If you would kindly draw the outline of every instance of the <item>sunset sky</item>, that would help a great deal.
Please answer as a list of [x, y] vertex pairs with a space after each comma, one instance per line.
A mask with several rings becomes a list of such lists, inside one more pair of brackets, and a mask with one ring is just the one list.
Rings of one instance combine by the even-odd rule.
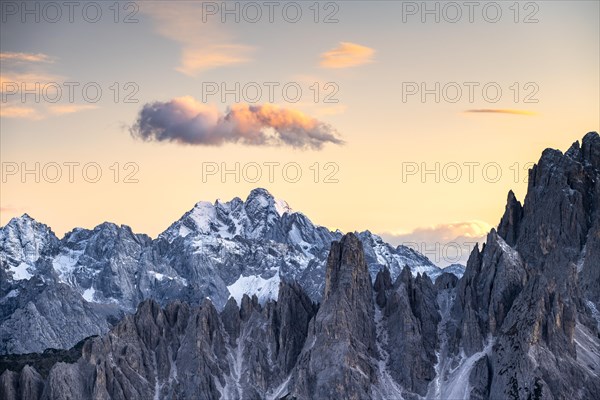
[[[345, 231], [369, 229], [397, 243], [407, 240], [449, 241], [458, 238], [480, 237], [499, 222], [510, 188], [521, 201], [525, 195], [527, 170], [547, 146], [563, 150], [600, 125], [599, 1], [542, 1], [525, 3], [497, 2], [502, 16], [491, 2], [482, 2], [473, 10], [450, 8], [438, 2], [439, 19], [418, 9], [422, 2], [361, 1], [276, 3], [272, 11], [261, 1], [245, 7], [244, 3], [228, 2], [229, 7], [239, 10], [239, 21], [222, 9], [222, 2], [164, 1], [76, 4], [69, 22], [69, 9], [44, 8], [44, 2], [2, 2], [1, 40], [1, 225], [24, 212], [50, 226], [60, 236], [77, 226], [92, 228], [105, 220], [131, 226], [134, 231], [156, 236], [200, 200], [245, 198], [253, 187], [264, 187], [318, 224]], [[233, 169], [240, 163], [239, 183], [234, 174], [221, 175], [222, 168]], [[23, 166], [33, 170], [40, 162], [40, 180], [33, 174], [22, 175]], [[434, 173], [422, 174], [423, 169], [434, 170], [439, 162], [439, 183]], [[97, 167], [103, 175], [92, 184]], [[55, 180], [57, 164], [61, 167], [61, 178]], [[73, 182], [69, 181], [69, 164], [73, 169]], [[254, 179], [258, 165], [263, 177]]]

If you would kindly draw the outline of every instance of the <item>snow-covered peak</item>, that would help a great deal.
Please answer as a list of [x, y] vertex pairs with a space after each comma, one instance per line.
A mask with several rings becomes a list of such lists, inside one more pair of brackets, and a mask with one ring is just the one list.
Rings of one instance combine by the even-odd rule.
[[244, 207], [249, 218], [256, 222], [259, 220], [268, 220], [269, 216], [274, 217], [279, 217], [280, 215], [277, 211], [276, 206], [276, 202], [273, 196], [265, 189], [259, 188], [252, 190], [245, 201]]
[[0, 232], [18, 232], [18, 234], [25, 236], [28, 234], [36, 232], [40, 232], [45, 235], [49, 230], [47, 226], [37, 221], [26, 213], [21, 216], [12, 218], [4, 227], [0, 228]]
[[464, 275], [465, 270], [465, 266], [461, 264], [455, 263], [443, 268], [443, 272], [450, 273], [451, 273], [460, 278]]
[[281, 223], [281, 217], [287, 213], [291, 213], [291, 209], [285, 201], [275, 199], [267, 190], [259, 188], [251, 191], [244, 202], [237, 197], [227, 202], [218, 199], [214, 204], [204, 201], [200, 201], [178, 221], [169, 227], [161, 236], [170, 242], [178, 237], [214, 235], [230, 239], [237, 235], [247, 238], [257, 238], [265, 236], [277, 225]]
[[1, 261], [9, 266], [16, 266], [22, 263], [28, 265], [32, 265], [38, 260], [45, 249], [49, 246], [53, 246], [57, 244], [58, 240], [50, 228], [44, 224], [38, 222], [27, 214], [11, 219], [8, 224], [0, 229], [0, 252], [2, 255]]
[[262, 206], [266, 207], [267, 206], [274, 201], [273, 195], [267, 190], [263, 188], [254, 188], [249, 194], [245, 202], [249, 202], [254, 200], [260, 202]]
[[293, 211], [286, 201], [281, 199], [276, 199], [275, 202], [275, 208], [277, 212], [280, 216], [282, 216], [286, 213], [292, 213]]
[[374, 279], [381, 267], [386, 266], [390, 271], [393, 277], [398, 276], [405, 266], [409, 267], [413, 275], [426, 273], [434, 281], [443, 271], [438, 267], [425, 256], [411, 248], [404, 246], [399, 246], [395, 248], [386, 242], [379, 236], [367, 231], [356, 233], [363, 244], [366, 258], [369, 265], [371, 275]]
[[197, 231], [198, 232], [207, 234], [211, 232], [211, 225], [216, 219], [216, 207], [209, 202], [203, 201], [199, 201], [189, 213], [188, 216], [193, 222]]

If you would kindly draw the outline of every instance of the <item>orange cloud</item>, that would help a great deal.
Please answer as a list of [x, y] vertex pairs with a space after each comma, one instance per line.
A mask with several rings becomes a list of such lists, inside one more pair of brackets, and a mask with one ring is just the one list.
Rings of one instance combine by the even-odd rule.
[[471, 110], [466, 110], [465, 113], [483, 113], [502, 114], [521, 115], [530, 116], [537, 115], [537, 113], [525, 110], [507, 109], [469, 109]]
[[54, 62], [51, 58], [45, 54], [15, 53], [0, 53], [0, 59], [14, 61], [26, 64], [20, 65], [14, 63], [0, 73], [0, 92], [3, 104], [0, 110], [0, 116], [7, 118], [14, 118], [36, 120], [40, 120], [53, 115], [64, 115], [96, 108], [98, 106], [87, 104], [57, 104], [47, 105], [43, 102], [33, 102], [28, 96], [32, 98], [32, 95], [22, 96], [22, 90], [41, 92], [46, 85], [55, 84], [60, 86], [60, 82], [66, 81], [64, 77], [50, 74], [34, 64], [40, 62]]
[[181, 45], [181, 54], [180, 65], [175, 68], [179, 72], [191, 76], [197, 76], [200, 72], [214, 68], [243, 63], [250, 61], [250, 54], [254, 49], [250, 46], [234, 43], [230, 35], [221, 25], [203, 21], [202, 2], [181, 2], [174, 7], [166, 2], [147, 2], [140, 5], [140, 10], [150, 16], [156, 23], [156, 29], [158, 34], [176, 42]]
[[41, 120], [53, 115], [58, 116], [75, 113], [88, 110], [97, 109], [97, 105], [83, 104], [56, 104], [45, 107], [37, 105], [34, 107], [26, 107], [17, 105], [13, 102], [4, 104], [0, 109], [0, 117], [7, 118], [37, 120]]
[[201, 71], [230, 65], [248, 62], [249, 58], [245, 55], [249, 52], [249, 47], [241, 45], [236, 45], [231, 44], [227, 45], [222, 45], [208, 46], [200, 48], [193, 47], [184, 49], [182, 53], [181, 64], [176, 70], [187, 75], [195, 76]]
[[66, 104], [62, 105], [53, 105], [48, 107], [50, 112], [55, 115], [61, 115], [74, 113], [87, 110], [95, 109], [99, 108], [97, 106], [88, 104]]
[[52, 83], [60, 82], [62, 79], [61, 77], [40, 73], [7, 73], [0, 73], [0, 93], [4, 90], [12, 90], [14, 85], [16, 85], [19, 91], [23, 86], [29, 89], [34, 88], [36, 84], [43, 86]]
[[42, 117], [34, 108], [28, 107], [15, 106], [8, 104], [4, 104], [0, 109], [0, 117], [7, 118], [33, 119], [41, 119]]
[[130, 131], [134, 137], [148, 141], [169, 141], [182, 144], [218, 146], [228, 143], [237, 143], [256, 146], [275, 146], [284, 145], [296, 148], [320, 149], [325, 143], [343, 144], [336, 130], [327, 124], [296, 110], [277, 107], [270, 104], [257, 105], [237, 104], [231, 107], [223, 114], [214, 106], [203, 104], [189, 96], [165, 102], [157, 102], [144, 105]]
[[347, 42], [341, 42], [338, 47], [322, 54], [321, 55], [321, 59], [320, 66], [326, 68], [346, 68], [361, 65], [372, 62], [372, 58], [375, 52], [375, 50], [368, 47], [353, 43]]
[[11, 52], [0, 52], [0, 60], [3, 61], [26, 62], [34, 62], [32, 63], [43, 62], [50, 63], [53, 62], [51, 57], [45, 54], [39, 53], [35, 54], [33, 53]]
[[475, 220], [471, 221], [449, 223], [417, 228], [409, 232], [391, 233], [384, 234], [385, 236], [397, 238], [397, 240], [402, 240], [407, 239], [419, 241], [425, 241], [434, 240], [444, 242], [452, 241], [458, 237], [477, 239], [486, 237], [488, 233], [493, 227], [484, 221]]
[[477, 243], [481, 245], [485, 240], [488, 233], [493, 227], [487, 223], [482, 221], [475, 220], [473, 221], [457, 222], [424, 227], [420, 227], [408, 232], [392, 233], [385, 233], [379, 234], [383, 239], [394, 245], [403, 245], [419, 251], [426, 255], [431, 260], [439, 266], [444, 267], [456, 263], [465, 264], [470, 254], [472, 249]]

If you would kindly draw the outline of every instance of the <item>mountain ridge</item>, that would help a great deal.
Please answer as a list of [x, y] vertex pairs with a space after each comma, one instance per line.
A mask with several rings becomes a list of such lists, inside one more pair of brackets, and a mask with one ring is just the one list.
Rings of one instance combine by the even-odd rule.
[[[136, 233], [128, 226], [105, 222], [91, 229], [74, 228], [59, 239], [48, 226], [35, 220], [28, 215], [13, 219], [0, 230], [1, 269], [0, 300], [6, 308], [0, 317], [0, 353], [19, 353], [40, 352], [47, 348], [68, 348], [85, 337], [102, 333], [125, 314], [134, 312], [139, 302], [146, 298], [154, 298], [162, 304], [178, 299], [195, 304], [205, 297], [211, 298], [218, 309], [222, 309], [231, 295], [240, 300], [244, 294], [256, 294], [261, 303], [276, 298], [279, 280], [298, 281], [314, 301], [319, 301], [322, 292], [326, 260], [330, 243], [341, 238], [343, 233], [313, 224], [304, 214], [292, 211], [287, 203], [276, 200], [267, 190], [258, 188], [250, 192], [245, 202], [236, 197], [230, 201], [199, 202], [154, 239], [142, 233]], [[366, 255], [373, 279], [382, 266], [387, 265], [395, 277], [405, 265], [411, 266], [414, 272], [429, 272], [434, 278], [442, 271], [424, 256], [409, 248], [389, 245], [377, 236], [366, 231], [357, 234], [366, 245]], [[64, 312], [41, 305], [38, 298], [41, 286], [51, 298], [65, 296], [81, 310], [73, 332], [69, 333], [69, 323], [75, 310]], [[18, 339], [18, 331], [31, 331], [31, 340]], [[36, 326], [44, 326], [48, 334], [41, 336]]]

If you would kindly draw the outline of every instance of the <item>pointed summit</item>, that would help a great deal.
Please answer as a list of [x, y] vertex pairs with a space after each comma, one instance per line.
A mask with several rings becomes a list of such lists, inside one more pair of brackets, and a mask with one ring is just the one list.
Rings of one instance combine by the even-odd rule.
[[22, 263], [31, 266], [39, 259], [42, 253], [55, 247], [58, 245], [58, 239], [50, 228], [46, 225], [37, 221], [25, 213], [20, 217], [12, 218], [9, 223], [0, 229], [0, 252], [2, 255], [2, 260], [6, 260], [9, 267], [15, 267]]
[[273, 196], [267, 189], [261, 188], [256, 188], [252, 190], [251, 191], [246, 200], [246, 202], [250, 201], [254, 199], [259, 199], [260, 202], [265, 201], [267, 202], [274, 201], [274, 197]]
[[283, 216], [283, 214], [292, 212], [292, 209], [286, 201], [282, 199], [276, 199], [267, 189], [261, 188], [254, 188], [249, 194], [246, 200], [246, 203], [255, 202], [266, 208], [274, 208], [279, 216]]
[[332, 296], [343, 295], [352, 302], [361, 300], [353, 298], [355, 294], [363, 292], [368, 293], [366, 289], [370, 288], [371, 282], [367, 265], [365, 261], [363, 246], [357, 236], [352, 233], [348, 233], [338, 242], [332, 243], [327, 263], [326, 280], [324, 298], [326, 300]]
[[363, 245], [355, 234], [349, 233], [340, 240], [332, 243], [327, 265], [326, 284], [323, 301], [313, 322], [314, 327], [306, 342], [312, 345], [305, 347], [290, 385], [292, 392], [300, 398], [371, 398], [371, 384], [375, 379], [376, 367], [370, 362], [376, 355], [376, 338], [374, 320], [374, 306], [371, 282], [364, 256]]
[[600, 135], [596, 132], [590, 132], [585, 135], [582, 141], [582, 155], [584, 160], [591, 165], [596, 168], [600, 168]]
[[523, 217], [523, 208], [520, 202], [516, 198], [512, 190], [510, 190], [508, 194], [507, 202], [504, 214], [498, 226], [498, 233], [510, 246], [514, 246], [516, 243], [519, 231], [520, 224]]

